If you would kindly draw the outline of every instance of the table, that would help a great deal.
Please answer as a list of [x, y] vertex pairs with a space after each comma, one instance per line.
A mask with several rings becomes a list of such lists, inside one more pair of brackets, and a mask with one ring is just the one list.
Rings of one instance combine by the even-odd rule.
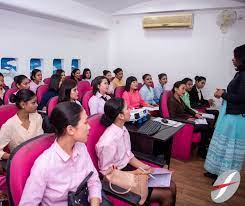
[[[152, 158], [154, 164], [154, 161], [159, 161], [158, 157], [162, 158], [162, 162], [161, 160], [158, 165], [162, 167], [162, 164], [167, 164], [169, 169], [170, 165], [171, 156], [172, 142], [172, 137], [185, 125], [183, 124], [178, 127], [171, 127], [164, 125], [162, 125], [159, 131], [155, 134], [151, 136], [150, 136], [143, 134], [137, 132], [140, 127], [134, 124], [129, 123], [125, 124], [125, 125], [130, 134], [132, 151], [137, 156], [135, 157], [140, 157], [140, 155], [146, 155], [148, 159], [149, 158]], [[150, 118], [153, 119], [155, 118]]]

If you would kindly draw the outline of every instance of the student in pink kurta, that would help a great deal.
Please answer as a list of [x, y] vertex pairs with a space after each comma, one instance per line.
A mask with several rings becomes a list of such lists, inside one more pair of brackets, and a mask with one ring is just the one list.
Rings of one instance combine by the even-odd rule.
[[[130, 118], [130, 110], [128, 107], [126, 102], [121, 98], [114, 98], [107, 101], [104, 108], [104, 114], [101, 119], [101, 123], [107, 127], [103, 134], [96, 145], [96, 151], [98, 158], [98, 165], [101, 173], [105, 174], [107, 170], [114, 166], [120, 169], [124, 169], [129, 165], [135, 168], [143, 167], [148, 173], [152, 173], [154, 169], [139, 160], [135, 157], [131, 151], [130, 137], [129, 133], [124, 125]], [[172, 180], [169, 188], [153, 188], [151, 199], [152, 202], [158, 202], [162, 206], [171, 206], [175, 205], [176, 193], [176, 188], [175, 184]], [[143, 174], [141, 170], [138, 169], [134, 172]]]
[[79, 185], [92, 170], [93, 174], [89, 179], [87, 183], [88, 189], [88, 200], [92, 206], [99, 206], [101, 201], [101, 183], [95, 168], [85, 145], [88, 135], [89, 127], [85, 110], [79, 105], [74, 102], [70, 102], [66, 101], [58, 104], [51, 114], [50, 122], [54, 127], [56, 132], [57, 138], [50, 148], [44, 151], [36, 160], [31, 170], [30, 176], [28, 177], [21, 199], [19, 206], [36, 206], [40, 205], [47, 206], [63, 206], [68, 205], [68, 191], [76, 191]]
[[31, 79], [30, 86], [30, 90], [34, 92], [35, 94], [37, 89], [40, 85], [43, 85], [42, 78], [42, 74], [41, 70], [37, 69], [34, 69], [31, 73]]
[[1, 127], [0, 134], [0, 159], [8, 159], [10, 154], [3, 151], [4, 147], [8, 145], [9, 149], [11, 151], [20, 144], [36, 136], [43, 134], [42, 123], [42, 119], [41, 115], [37, 113], [37, 101], [36, 96], [31, 90], [23, 89], [18, 91], [16, 95], [13, 95], [13, 99], [15, 103], [19, 110], [14, 116], [7, 120], [7, 122]]
[[146, 106], [151, 106], [148, 103], [144, 101], [140, 94], [138, 90], [138, 83], [136, 78], [132, 76], [131, 76], [127, 78], [126, 83], [125, 90], [122, 97], [126, 102], [129, 108], [131, 109], [135, 109]]

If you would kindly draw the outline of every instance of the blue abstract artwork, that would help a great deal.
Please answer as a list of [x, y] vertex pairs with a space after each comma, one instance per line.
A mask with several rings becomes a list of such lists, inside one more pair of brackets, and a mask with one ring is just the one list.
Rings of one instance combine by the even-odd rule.
[[62, 69], [62, 59], [53, 59], [53, 72], [54, 74], [56, 70], [61, 69]]
[[80, 59], [72, 59], [71, 68], [72, 70], [77, 69], [79, 69], [80, 65]]
[[16, 58], [2, 58], [1, 61], [1, 69], [12, 71], [16, 72], [17, 70], [17, 63]]
[[30, 58], [30, 72], [31, 72], [35, 69], [43, 70], [42, 69], [42, 64], [41, 59], [36, 58], [32, 58], [31, 60]]

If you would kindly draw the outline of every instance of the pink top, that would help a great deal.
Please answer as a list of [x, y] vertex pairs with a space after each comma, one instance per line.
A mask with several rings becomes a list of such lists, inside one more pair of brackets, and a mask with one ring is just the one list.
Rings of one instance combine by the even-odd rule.
[[100, 138], [97, 144], [96, 145], [96, 151], [98, 158], [98, 164], [101, 174], [105, 174], [106, 170], [110, 168], [111, 166], [115, 166], [119, 169], [126, 167], [129, 162], [134, 156], [132, 152], [131, 151], [131, 145], [129, 132], [127, 131], [126, 127], [121, 128], [117, 126], [113, 123], [112, 125], [108, 127]]
[[41, 82], [38, 84], [37, 85], [34, 81], [30, 81], [30, 90], [34, 92], [35, 94], [37, 89], [37, 88], [45, 83]]
[[124, 92], [122, 96], [122, 98], [126, 101], [127, 105], [130, 109], [135, 109], [146, 106], [149, 106], [149, 104], [143, 100], [143, 99], [140, 94], [138, 90], [134, 91], [136, 92], [132, 92], [124, 91]]
[[19, 206], [36, 206], [40, 205], [47, 206], [67, 206], [68, 191], [75, 191], [79, 185], [85, 178], [89, 174], [90, 170], [94, 172], [88, 181], [89, 199], [96, 197], [101, 198], [101, 183], [96, 170], [94, 166], [86, 148], [85, 144], [81, 143], [75, 143], [72, 156], [68, 155], [59, 145], [56, 141], [50, 146], [50, 148], [44, 151], [36, 160], [31, 170], [30, 176], [28, 177], [21, 199]]

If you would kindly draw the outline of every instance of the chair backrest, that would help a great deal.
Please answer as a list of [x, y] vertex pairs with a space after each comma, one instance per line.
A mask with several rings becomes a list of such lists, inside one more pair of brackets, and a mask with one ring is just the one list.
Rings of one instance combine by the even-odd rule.
[[46, 85], [40, 85], [37, 89], [36, 94], [37, 98], [37, 102], [39, 105], [43, 96], [48, 90], [48, 85], [44, 84]]
[[84, 95], [82, 101], [82, 105], [86, 112], [89, 117], [90, 115], [90, 109], [88, 104], [89, 100], [93, 95], [92, 91], [90, 90], [91, 91], [87, 91]]
[[17, 88], [16, 82], [14, 80], [11, 85], [11, 88]]
[[142, 83], [138, 83], [138, 90], [140, 90], [143, 85]]
[[19, 88], [11, 88], [7, 90], [4, 94], [3, 100], [5, 105], [9, 104], [9, 100], [11, 95], [19, 90], [17, 89]]
[[50, 81], [51, 78], [46, 78], [42, 81], [46, 84], [49, 85]]
[[10, 202], [10, 205], [15, 206], [19, 205], [19, 203], [26, 181], [30, 174], [30, 171], [35, 161], [38, 157], [41, 154], [47, 149], [51, 146], [55, 139], [55, 135], [53, 134], [45, 134], [31, 139], [21, 144], [14, 149], [10, 156], [7, 167], [7, 182], [8, 194]]
[[49, 101], [47, 105], [47, 109], [48, 117], [50, 117], [53, 110], [56, 106], [58, 103], [58, 96], [54, 96], [56, 97], [52, 97]]
[[66, 76], [67, 81], [68, 80], [71, 79], [71, 78], [70, 74], [69, 76]]
[[100, 121], [102, 114], [96, 114], [91, 116], [88, 119], [88, 123], [90, 126], [91, 127], [89, 133], [87, 143], [86, 142], [87, 149], [89, 153], [94, 165], [99, 172], [98, 165], [98, 158], [96, 154], [95, 146], [98, 141], [105, 130], [107, 128], [101, 124]]
[[82, 101], [83, 97], [86, 92], [91, 90], [92, 88], [89, 82], [87, 81], [79, 81], [77, 86], [78, 90], [79, 97], [79, 101]]
[[168, 101], [171, 95], [171, 91], [167, 90], [166, 90], [161, 94], [159, 108], [161, 116], [164, 118], [169, 118], [168, 103]]
[[122, 98], [122, 96], [125, 90], [125, 86], [118, 86], [120, 87], [116, 87], [114, 91], [114, 94], [116, 98]]
[[4, 105], [0, 106], [0, 129], [4, 123], [10, 118], [14, 116], [18, 111], [18, 109], [15, 104], [11, 104], [7, 105]]

